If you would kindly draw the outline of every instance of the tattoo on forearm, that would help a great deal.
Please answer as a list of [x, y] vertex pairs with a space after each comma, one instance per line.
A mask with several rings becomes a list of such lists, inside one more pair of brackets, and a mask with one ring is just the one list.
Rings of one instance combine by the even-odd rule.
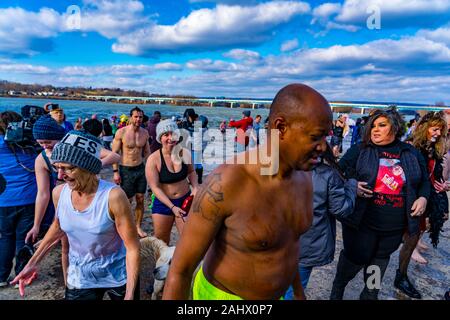
[[[219, 202], [223, 202], [224, 196], [222, 191], [221, 178], [221, 174], [212, 174], [210, 178], [205, 187], [200, 190], [195, 199], [193, 205], [193, 213], [199, 213], [206, 219], [213, 222], [217, 221], [219, 217], [220, 211]], [[208, 208], [204, 208], [205, 201], [209, 202]]]

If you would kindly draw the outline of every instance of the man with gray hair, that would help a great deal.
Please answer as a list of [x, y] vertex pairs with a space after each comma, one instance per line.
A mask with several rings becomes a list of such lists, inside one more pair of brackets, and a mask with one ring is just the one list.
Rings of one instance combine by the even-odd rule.
[[55, 219], [39, 247], [22, 271], [18, 274], [11, 284], [19, 284], [20, 294], [24, 295], [24, 286], [31, 283], [36, 276], [38, 264], [55, 244], [66, 234], [69, 241], [69, 262], [65, 300], [102, 300], [106, 292], [112, 300], [131, 299], [136, 298], [138, 293], [139, 252], [140, 247], [136, 230], [132, 218], [130, 204], [124, 191], [112, 183], [96, 178], [101, 169], [100, 152], [103, 145], [99, 139], [89, 134], [78, 131], [70, 131], [52, 150], [51, 160], [58, 173], [58, 178], [64, 180], [65, 184], [57, 186], [53, 191], [53, 201], [56, 206]]

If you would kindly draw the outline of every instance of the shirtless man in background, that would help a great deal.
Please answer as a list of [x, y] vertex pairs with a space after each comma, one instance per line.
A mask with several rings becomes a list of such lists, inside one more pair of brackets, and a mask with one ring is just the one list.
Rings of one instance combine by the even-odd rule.
[[148, 235], [142, 230], [141, 225], [143, 219], [144, 207], [144, 196], [147, 188], [147, 184], [145, 176], [145, 162], [150, 153], [148, 130], [141, 128], [144, 113], [140, 108], [136, 107], [130, 111], [130, 124], [125, 127], [118, 130], [115, 136], [112, 147], [113, 152], [121, 154], [121, 165], [113, 164], [114, 176], [115, 183], [120, 185], [125, 192], [131, 203], [135, 195], [136, 201], [135, 216], [138, 235], [143, 238]]
[[[278, 129], [279, 153], [278, 170], [269, 175], [261, 175], [262, 164], [221, 165], [210, 174], [195, 196], [189, 217], [175, 251], [164, 290], [163, 299], [188, 299], [193, 273], [204, 256], [203, 265], [196, 274], [193, 287], [193, 298], [201, 300], [264, 299], [280, 299], [292, 283], [294, 291], [294, 298], [305, 299], [298, 272], [299, 238], [312, 224], [313, 192], [310, 170], [319, 162], [319, 157], [326, 149], [326, 137], [331, 129], [332, 113], [327, 100], [315, 90], [303, 84], [292, 84], [282, 89], [276, 96], [270, 109], [269, 129]], [[246, 151], [246, 156], [257, 150]]]

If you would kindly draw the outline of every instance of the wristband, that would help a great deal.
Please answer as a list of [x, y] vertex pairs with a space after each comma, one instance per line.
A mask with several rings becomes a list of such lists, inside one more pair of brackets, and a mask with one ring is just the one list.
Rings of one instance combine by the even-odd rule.
[[116, 172], [120, 172], [118, 171], [120, 170], [116, 169], [112, 171], [115, 173]]
[[170, 208], [171, 212], [175, 206], [176, 205], [172, 205], [171, 210]]

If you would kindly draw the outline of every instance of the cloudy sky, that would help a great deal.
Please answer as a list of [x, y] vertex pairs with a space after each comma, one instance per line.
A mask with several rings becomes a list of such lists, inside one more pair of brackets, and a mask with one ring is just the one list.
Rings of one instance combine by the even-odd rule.
[[155, 93], [237, 97], [272, 98], [279, 89], [289, 83], [302, 82], [312, 86], [321, 92], [330, 100], [352, 100], [433, 103], [439, 101], [450, 102], [450, 0], [344, 0], [338, 1], [252, 0], [1, 0], [0, 5], [0, 80], [69, 86], [117, 87], [144, 90]]

